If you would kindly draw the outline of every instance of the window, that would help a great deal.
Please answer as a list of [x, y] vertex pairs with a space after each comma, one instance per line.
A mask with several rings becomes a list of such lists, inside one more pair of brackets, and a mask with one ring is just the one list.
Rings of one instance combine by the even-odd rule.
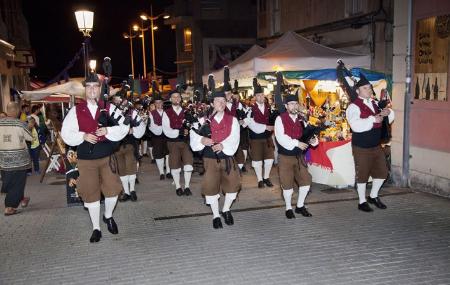
[[188, 52], [192, 51], [192, 32], [190, 28], [184, 28], [184, 51]]
[[363, 13], [363, 0], [345, 0], [345, 17], [348, 17]]
[[274, 0], [273, 2], [272, 23], [272, 35], [275, 35], [280, 33], [280, 9], [279, 0]]

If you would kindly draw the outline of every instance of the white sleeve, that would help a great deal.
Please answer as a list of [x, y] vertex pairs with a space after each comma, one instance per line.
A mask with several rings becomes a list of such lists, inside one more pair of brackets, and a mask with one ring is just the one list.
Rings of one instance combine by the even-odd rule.
[[257, 134], [260, 134], [265, 132], [266, 130], [266, 125], [255, 122], [253, 118], [246, 118], [244, 121], [245, 125], [247, 125], [250, 130]]
[[140, 139], [145, 134], [146, 126], [146, 121], [145, 123], [136, 111], [133, 111], [133, 114], [132, 114], [135, 118], [137, 115], [137, 121], [141, 121], [138, 127], [133, 127], [133, 135], [136, 139]]
[[390, 110], [389, 108], [390, 112], [388, 116], [389, 124], [390, 124], [394, 121], [395, 117], [395, 113], [394, 113], [393, 109], [390, 108]]
[[79, 131], [78, 121], [77, 118], [76, 111], [76, 107], [72, 107], [69, 111], [64, 120], [62, 125], [61, 132], [61, 136], [64, 142], [68, 145], [73, 146], [77, 146], [83, 143], [84, 139], [84, 136], [85, 132], [83, 132]]
[[279, 116], [278, 116], [275, 121], [274, 130], [276, 141], [284, 148], [288, 150], [292, 150], [299, 145], [299, 140], [295, 139], [293, 139], [287, 135], [285, 133], [284, 128], [281, 117]]
[[364, 119], [360, 118], [360, 109], [354, 104], [350, 104], [346, 111], [346, 117], [349, 124], [353, 132], [359, 133], [371, 130], [375, 121], [375, 117], [373, 116], [368, 116], [370, 117]]
[[148, 127], [149, 129], [153, 134], [158, 136], [162, 134], [162, 126], [159, 126], [154, 123], [153, 115], [150, 112], [149, 117], [150, 123]]
[[205, 145], [204, 146], [201, 142], [201, 140], [203, 137], [198, 134], [193, 130], [190, 130], [190, 146], [193, 152], [194, 151], [200, 151], [204, 149]]
[[175, 129], [172, 129], [170, 126], [170, 121], [165, 112], [164, 112], [162, 116], [162, 123], [163, 131], [165, 135], [166, 136], [173, 139], [178, 137], [179, 135], [179, 130]]
[[240, 139], [240, 127], [238, 122], [236, 118], [233, 118], [232, 128], [229, 136], [221, 142], [223, 149], [222, 151], [227, 155], [229, 156], [233, 156], [236, 152], [238, 148]]
[[129, 125], [124, 125], [124, 121], [125, 119], [123, 115], [122, 117], [122, 113], [121, 110], [117, 109], [118, 110], [112, 110], [114, 109], [110, 107], [109, 112], [111, 116], [113, 112], [115, 112], [114, 117], [116, 119], [120, 117], [119, 124], [115, 126], [107, 127], [107, 133], [105, 137], [109, 140], [112, 141], [119, 141], [123, 139], [128, 133], [130, 128]]

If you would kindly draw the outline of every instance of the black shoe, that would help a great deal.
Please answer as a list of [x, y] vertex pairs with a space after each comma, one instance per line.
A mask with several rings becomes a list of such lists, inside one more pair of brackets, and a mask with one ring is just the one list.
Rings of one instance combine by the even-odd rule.
[[363, 203], [358, 205], [358, 209], [365, 212], [371, 212], [374, 210], [369, 206], [370, 205], [366, 202]]
[[130, 197], [133, 202], [137, 201], [137, 196], [135, 191], [131, 191]]
[[156, 163], [155, 159], [152, 159], [151, 162], [151, 164], [155, 164]]
[[99, 242], [102, 236], [101, 231], [96, 229], [92, 232], [91, 238], [90, 236], [90, 241], [91, 243], [98, 242]]
[[184, 191], [184, 195], [189, 196], [193, 195], [192, 194], [191, 190], [189, 188], [185, 188]]
[[170, 179], [174, 178], [173, 177], [171, 173], [167, 173], [166, 176], [166, 178]]
[[232, 211], [225, 211], [227, 212], [223, 212], [222, 215], [226, 224], [228, 225], [232, 225], [234, 224], [234, 220], [232, 215], [231, 212]]
[[245, 166], [246, 165], [244, 165], [241, 170], [243, 172], [247, 172], [247, 170]]
[[264, 182], [263, 181], [259, 181], [258, 184], [258, 188], [264, 188]]
[[296, 206], [295, 213], [303, 215], [305, 217], [312, 217], [312, 215], [304, 206], [299, 208], [297, 207]]
[[124, 202], [130, 200], [131, 198], [131, 196], [125, 193], [122, 193], [119, 197], [119, 199], [117, 199], [121, 202]]
[[214, 218], [213, 221], [213, 228], [216, 229], [223, 228], [223, 227], [220, 217], [216, 217], [218, 218]]
[[373, 198], [372, 199], [369, 195], [369, 197], [367, 197], [367, 202], [371, 204], [374, 204], [377, 208], [381, 209], [385, 209], [388, 207], [383, 203], [382, 202], [379, 197]]
[[139, 184], [140, 183], [138, 178], [136, 178], [135, 181], [136, 184]]
[[263, 183], [269, 187], [273, 187], [274, 186], [270, 180], [269, 178], [267, 179], [263, 179]]
[[291, 219], [296, 218], [292, 210], [293, 209], [290, 209], [285, 212], [287, 219]]
[[177, 196], [182, 196], [184, 194], [182, 188], [178, 188], [177, 190], [176, 188], [176, 192]]
[[160, 175], [160, 180], [164, 180], [166, 176], [163, 174]]
[[113, 218], [114, 217], [108, 218], [108, 219], [103, 216], [103, 220], [107, 225], [108, 231], [112, 234], [118, 234], [118, 228], [116, 223]]

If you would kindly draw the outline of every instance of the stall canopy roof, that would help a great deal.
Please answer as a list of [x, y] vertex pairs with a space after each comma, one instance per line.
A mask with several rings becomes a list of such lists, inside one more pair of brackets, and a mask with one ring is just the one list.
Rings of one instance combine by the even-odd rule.
[[[235, 65], [230, 65], [230, 76], [232, 80], [237, 79], [251, 78], [262, 72], [285, 71], [297, 71], [331, 69], [337, 67], [337, 60], [340, 59], [349, 67], [357, 67], [369, 69], [371, 61], [370, 55], [364, 55], [333, 49], [313, 42], [291, 31], [289, 31], [273, 43], [263, 50], [259, 52], [252, 58], [246, 61], [242, 61]], [[217, 77], [216, 81], [221, 82], [222, 75]]]

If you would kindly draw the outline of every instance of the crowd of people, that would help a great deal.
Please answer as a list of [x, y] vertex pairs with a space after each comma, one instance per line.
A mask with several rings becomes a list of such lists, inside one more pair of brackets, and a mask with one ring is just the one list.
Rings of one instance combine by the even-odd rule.
[[[280, 114], [274, 110], [267, 100], [260, 85], [255, 83], [252, 103], [245, 103], [240, 100], [237, 88], [232, 88], [228, 81], [221, 89], [210, 88], [202, 103], [193, 103], [189, 106], [183, 105], [181, 90], [176, 89], [167, 94], [169, 104], [165, 104], [161, 93], [154, 87], [151, 105], [140, 101], [130, 102], [126, 90], [105, 98], [101, 95], [101, 83], [96, 73], [91, 73], [85, 81], [86, 100], [71, 108], [64, 120], [61, 130], [61, 136], [65, 143], [77, 151], [79, 176], [76, 189], [89, 213], [93, 228], [89, 242], [98, 242], [102, 237], [100, 220], [105, 223], [110, 234], [118, 234], [118, 227], [113, 217], [114, 209], [118, 201], [137, 201], [136, 185], [140, 158], [148, 154], [155, 163], [159, 173], [159, 179], [173, 181], [175, 196], [192, 196], [190, 183], [195, 160], [200, 160], [204, 169], [201, 192], [213, 215], [212, 224], [214, 229], [223, 228], [222, 219], [227, 226], [235, 224], [231, 208], [241, 188], [241, 173], [246, 171], [245, 164], [248, 155], [255, 175], [255, 184], [258, 188], [275, 187], [270, 178], [273, 163], [276, 159], [280, 184], [286, 207], [285, 212], [286, 219], [294, 219], [296, 213], [308, 218], [312, 216], [305, 203], [312, 181], [304, 156], [308, 148], [317, 146], [320, 140], [315, 135], [304, 140], [302, 135], [308, 123], [301, 114], [304, 107], [299, 101], [297, 92], [284, 94], [285, 111]], [[353, 132], [352, 143], [356, 174], [357, 190], [359, 198], [358, 209], [365, 212], [373, 211], [369, 203], [380, 209], [387, 209], [386, 205], [380, 200], [378, 193], [387, 175], [385, 157], [380, 145], [380, 135], [381, 121], [386, 117], [392, 122], [395, 114], [389, 108], [381, 109], [375, 104], [370, 83], [362, 76], [355, 88], [359, 97], [347, 108], [347, 118]], [[5, 215], [14, 214], [21, 201], [23, 205], [29, 201], [23, 194], [24, 185], [15, 185], [9, 180], [11, 175], [25, 175], [31, 164], [30, 155], [34, 163], [39, 151], [39, 132], [35, 128], [42, 123], [35, 108], [31, 108], [31, 113], [28, 117], [24, 108], [19, 118], [28, 118], [28, 127], [18, 120], [17, 105], [8, 105], [8, 115], [0, 121], [0, 127], [3, 138], [0, 142], [0, 166], [3, 178], [2, 191], [7, 190]], [[23, 159], [15, 161], [21, 165], [11, 165], [7, 149], [21, 149], [14, 155]], [[366, 184], [370, 176], [373, 180], [370, 195], [366, 198]], [[292, 208], [292, 198], [294, 191], [299, 191], [295, 209]], [[7, 139], [8, 134], [17, 137], [17, 146]], [[104, 196], [105, 209], [101, 219], [100, 203]], [[221, 194], [225, 195], [222, 210], [218, 208]], [[29, 153], [25, 141], [29, 141]], [[38, 164], [33, 168], [39, 172]]]

